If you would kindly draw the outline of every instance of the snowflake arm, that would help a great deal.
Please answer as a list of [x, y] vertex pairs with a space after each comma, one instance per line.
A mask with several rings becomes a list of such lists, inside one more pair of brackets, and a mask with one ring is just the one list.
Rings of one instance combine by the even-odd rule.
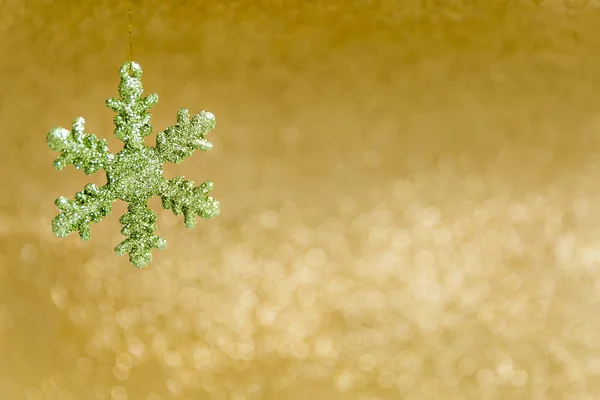
[[70, 164], [74, 165], [76, 169], [83, 169], [86, 174], [91, 174], [100, 169], [106, 168], [110, 163], [113, 157], [108, 148], [106, 140], [102, 139], [98, 139], [95, 135], [85, 133], [85, 121], [82, 117], [78, 117], [73, 122], [71, 131], [60, 127], [50, 130], [47, 135], [47, 144], [52, 150], [63, 153], [54, 161], [55, 168], [61, 170], [66, 166]]
[[157, 215], [154, 211], [150, 210], [145, 203], [130, 203], [127, 213], [120, 218], [120, 222], [122, 226], [121, 233], [128, 238], [115, 247], [115, 253], [121, 256], [128, 253], [130, 261], [136, 268], [143, 268], [151, 262], [152, 256], [151, 252], [153, 248], [162, 249], [166, 247], [166, 240], [155, 235]]
[[196, 221], [196, 216], [207, 219], [213, 218], [219, 215], [220, 211], [220, 202], [207, 195], [213, 189], [213, 182], [207, 181], [194, 188], [194, 181], [185, 180], [183, 177], [177, 177], [167, 181], [161, 193], [162, 207], [167, 210], [171, 209], [175, 215], [184, 215], [184, 220], [186, 228], [194, 228]]
[[[128, 106], [122, 99], [116, 98], [108, 98], [106, 102], [107, 107], [119, 114], [128, 114]], [[147, 96], [137, 100], [138, 102], [137, 106], [141, 109], [148, 110], [152, 107], [158, 103], [158, 96], [155, 94], [151, 94]]]
[[190, 119], [189, 111], [186, 109], [180, 109], [177, 114], [177, 124], [170, 126], [164, 131], [157, 134], [156, 145], [161, 161], [166, 161], [174, 163], [179, 163], [192, 154], [194, 150], [208, 151], [212, 149], [212, 144], [204, 137], [215, 128], [215, 118], [213, 114], [207, 111], [203, 111], [195, 115]]
[[126, 143], [135, 142], [139, 142], [145, 137], [152, 133], [152, 127], [150, 123], [151, 117], [149, 109], [158, 103], [158, 95], [152, 94], [142, 98], [143, 91], [143, 87], [141, 79], [142, 70], [139, 64], [135, 63], [126, 63], [120, 69], [121, 82], [119, 86], [119, 92], [120, 98], [110, 98], [106, 100], [106, 106], [117, 113], [113, 120], [116, 128], [114, 134], [118, 138]]
[[113, 203], [115, 199], [114, 195], [105, 186], [98, 188], [92, 184], [88, 184], [83, 191], [77, 193], [74, 200], [68, 199], [62, 196], [57, 199], [55, 203], [59, 210], [59, 214], [52, 220], [52, 230], [55, 235], [62, 237], [66, 236], [75, 231], [79, 231], [79, 236], [84, 240], [89, 240], [91, 233], [90, 231], [91, 223], [97, 223], [103, 218], [111, 213]]

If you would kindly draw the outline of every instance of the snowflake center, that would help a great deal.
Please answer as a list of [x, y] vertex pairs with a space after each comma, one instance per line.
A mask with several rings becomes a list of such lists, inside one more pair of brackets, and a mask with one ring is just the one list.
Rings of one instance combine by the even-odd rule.
[[117, 154], [111, 167], [107, 172], [107, 182], [119, 199], [128, 202], [136, 202], [145, 201], [154, 195], [158, 194], [162, 180], [162, 166], [159, 158], [154, 148], [144, 146], [136, 148], [125, 147], [122, 151]]

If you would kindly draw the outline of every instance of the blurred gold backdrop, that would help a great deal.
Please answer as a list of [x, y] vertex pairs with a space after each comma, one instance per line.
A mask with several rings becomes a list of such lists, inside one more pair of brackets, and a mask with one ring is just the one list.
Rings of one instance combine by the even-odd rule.
[[181, 174], [197, 182], [213, 179], [223, 215], [189, 230], [155, 199], [150, 204], [159, 214], [159, 234], [170, 242], [147, 269], [137, 270], [111, 250], [120, 240], [118, 219], [127, 206], [118, 202], [111, 216], [92, 228], [92, 240], [83, 243], [75, 234], [60, 240], [49, 231], [56, 196], [72, 196], [88, 182], [103, 183], [103, 173], [87, 177], [70, 167], [59, 173], [51, 167], [55, 154], [45, 146], [45, 133], [54, 126], [69, 126], [74, 116], [85, 116], [88, 130], [107, 139], [114, 153], [121, 143], [112, 136], [112, 114], [103, 101], [117, 94], [118, 67], [128, 59], [125, 1], [1, 0], [0, 15], [0, 399], [56, 400], [279, 399], [600, 399], [600, 161], [599, 155], [600, 12], [592, 3], [472, 1], [315, 0], [293, 1], [134, 1], [134, 59], [143, 65], [145, 92], [160, 94], [152, 116], [155, 133], [174, 123], [178, 107], [214, 112], [218, 128], [209, 135], [215, 149], [166, 168], [167, 177]]

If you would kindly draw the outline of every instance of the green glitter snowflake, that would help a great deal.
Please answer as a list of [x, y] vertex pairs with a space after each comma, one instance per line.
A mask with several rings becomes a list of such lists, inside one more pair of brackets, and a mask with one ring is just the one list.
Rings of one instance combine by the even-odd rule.
[[130, 261], [135, 267], [144, 268], [152, 259], [152, 248], [163, 249], [166, 245], [166, 240], [155, 235], [157, 214], [147, 207], [147, 201], [153, 196], [161, 196], [163, 209], [170, 209], [177, 215], [183, 214], [186, 227], [193, 228], [196, 222], [196, 215], [208, 219], [219, 215], [219, 202], [207, 195], [213, 189], [213, 182], [207, 181], [195, 188], [193, 182], [180, 177], [168, 180], [163, 177], [162, 164], [166, 162], [179, 163], [192, 154], [194, 150], [209, 151], [213, 145], [204, 136], [215, 128], [215, 118], [212, 113], [203, 111], [190, 118], [187, 108], [177, 112], [177, 124], [169, 127], [165, 131], [158, 133], [155, 147], [146, 146], [143, 139], [152, 133], [150, 110], [158, 101], [158, 96], [154, 93], [143, 98], [142, 69], [136, 62], [128, 62], [120, 68], [119, 99], [113, 98], [107, 100], [106, 105], [118, 114], [114, 119], [116, 137], [125, 143], [123, 149], [115, 155], [110, 153], [106, 141], [84, 131], [84, 118], [76, 118], [70, 131], [63, 128], [54, 128], [47, 134], [47, 144], [52, 150], [63, 153], [54, 161], [55, 168], [59, 170], [70, 164], [89, 175], [101, 169], [106, 172], [107, 184], [101, 187], [91, 184], [86, 185], [84, 190], [76, 194], [74, 201], [61, 196], [55, 201], [60, 213], [52, 220], [52, 231], [56, 236], [63, 237], [77, 231], [83, 240], [89, 240], [91, 223], [96, 223], [111, 213], [112, 203], [118, 199], [128, 202], [128, 211], [120, 218], [121, 232], [127, 238], [114, 248], [117, 255], [129, 254]]

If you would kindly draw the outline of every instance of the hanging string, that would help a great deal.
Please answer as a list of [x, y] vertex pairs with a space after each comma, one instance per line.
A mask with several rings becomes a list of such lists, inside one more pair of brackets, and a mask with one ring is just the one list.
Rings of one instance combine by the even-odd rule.
[[128, 22], [128, 29], [129, 51], [129, 61], [132, 62], [133, 60], [133, 50], [132, 29], [132, 17], [131, 4], [131, 0], [127, 0]]

